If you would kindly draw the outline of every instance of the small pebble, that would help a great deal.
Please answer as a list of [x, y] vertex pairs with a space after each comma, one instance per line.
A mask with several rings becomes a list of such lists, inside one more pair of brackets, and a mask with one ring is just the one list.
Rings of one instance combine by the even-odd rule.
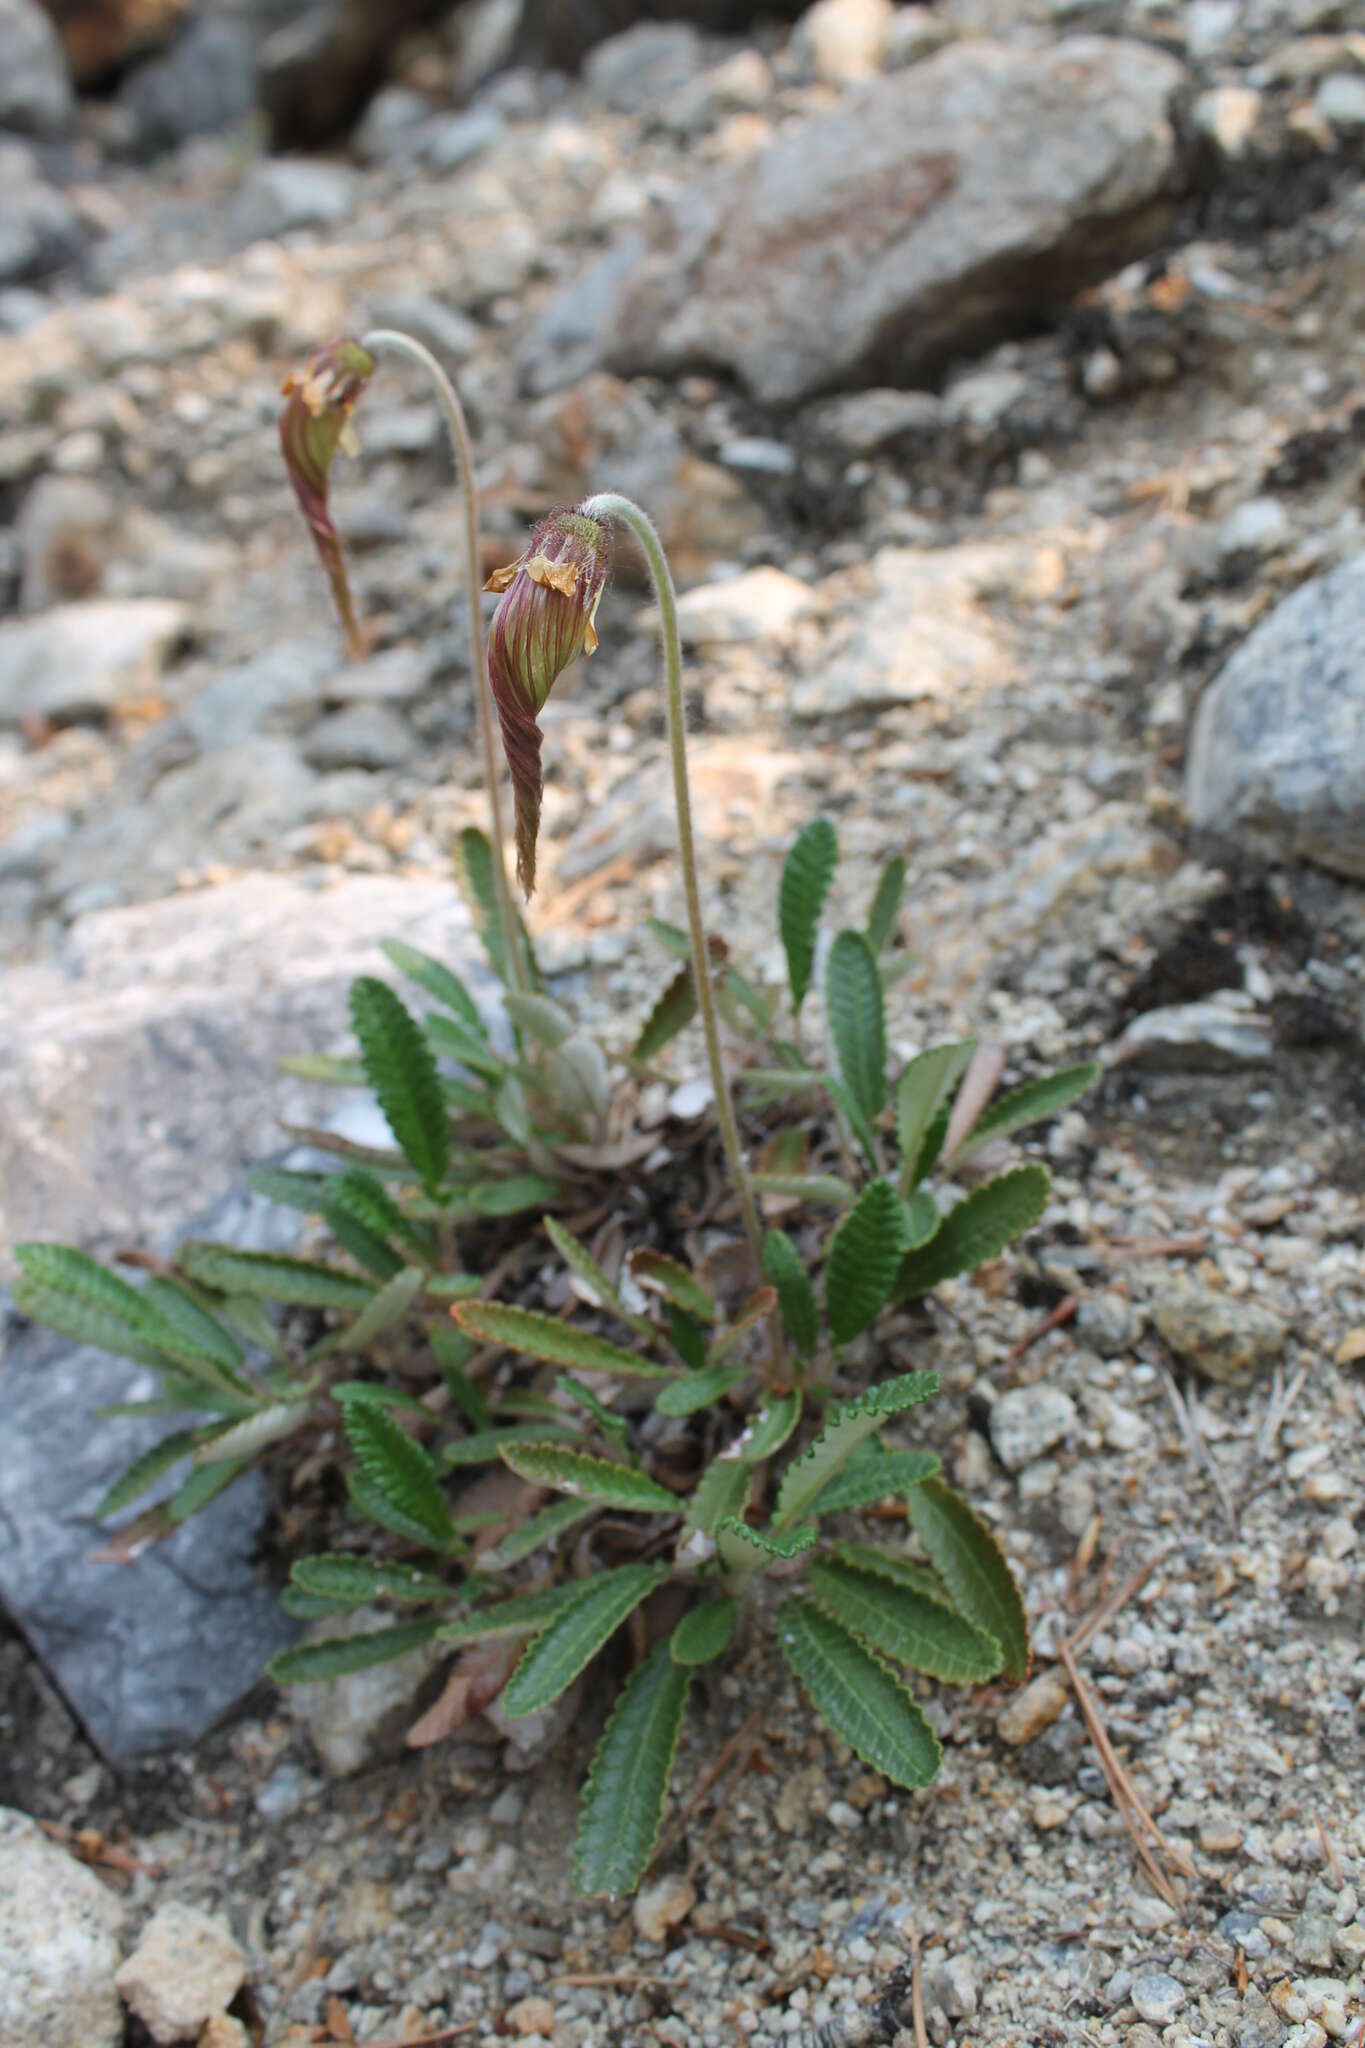
[[1185, 2002], [1185, 1992], [1176, 1979], [1162, 1972], [1145, 1972], [1134, 1978], [1131, 1994], [1132, 2003], [1139, 2017], [1157, 2026], [1165, 2026], [1172, 2021]]

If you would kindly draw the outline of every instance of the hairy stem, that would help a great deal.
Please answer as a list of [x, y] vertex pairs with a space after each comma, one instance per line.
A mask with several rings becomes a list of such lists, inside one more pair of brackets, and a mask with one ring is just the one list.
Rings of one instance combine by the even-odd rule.
[[520, 931], [508, 881], [500, 787], [494, 743], [480, 597], [481, 577], [478, 506], [471, 441], [463, 407], [441, 364], [424, 345], [401, 331], [383, 329], [363, 335], [361, 345], [372, 353], [400, 356], [422, 368], [432, 384], [446, 422], [465, 512], [466, 554], [471, 661], [479, 736], [490, 817], [493, 873], [499, 920], [511, 986], [521, 991], [527, 987]]
[[694, 843], [686, 753], [681, 654], [674, 584], [658, 533], [646, 514], [628, 498], [609, 492], [592, 497], [582, 508], [587, 517], [617, 521], [629, 528], [639, 542], [651, 574], [661, 618], [666, 671], [668, 723], [680, 860], [683, 875], [693, 970], [721, 1136], [757, 1275], [761, 1273], [762, 1232], [741, 1148], [730, 1088], [722, 1054], [713, 984], [702, 917]]

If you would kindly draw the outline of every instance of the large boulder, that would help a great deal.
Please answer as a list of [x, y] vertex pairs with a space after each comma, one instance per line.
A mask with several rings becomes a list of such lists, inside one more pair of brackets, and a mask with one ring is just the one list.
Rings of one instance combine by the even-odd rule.
[[1308, 861], [1355, 879], [1365, 879], [1365, 554], [1306, 584], [1281, 602], [1237, 650], [1199, 700], [1186, 766], [1187, 801], [1192, 824], [1273, 856]]
[[75, 100], [58, 36], [51, 20], [35, 0], [0, 0], [0, 127], [39, 137], [58, 136], [70, 126]]
[[118, 1936], [125, 1915], [117, 1896], [87, 1867], [47, 1838], [35, 1820], [11, 1809], [0, 1809], [0, 2048], [115, 2048], [124, 2038], [123, 2016], [114, 1980], [119, 1958]]
[[[574, 289], [578, 347], [565, 350], [567, 378], [578, 377], [592, 360], [631, 374], [709, 367], [733, 374], [761, 402], [788, 406], [828, 389], [880, 381], [902, 386], [933, 376], [949, 358], [1036, 324], [1090, 284], [1156, 244], [1173, 220], [1187, 177], [1175, 113], [1186, 75], [1175, 59], [1144, 44], [1084, 36], [1044, 49], [966, 42], [852, 93], [836, 112], [795, 121], [745, 164], [742, 177], [728, 164], [697, 180], [651, 230], [607, 253], [598, 289], [591, 271]], [[533, 334], [525, 363], [543, 389], [547, 350]]]

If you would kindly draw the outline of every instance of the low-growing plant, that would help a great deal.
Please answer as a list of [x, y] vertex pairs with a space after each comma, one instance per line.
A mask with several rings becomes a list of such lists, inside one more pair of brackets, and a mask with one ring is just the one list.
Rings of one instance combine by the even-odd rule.
[[[251, 1175], [256, 1191], [313, 1218], [314, 1243], [289, 1256], [192, 1241], [165, 1260], [124, 1257], [148, 1275], [140, 1286], [67, 1246], [20, 1245], [15, 1304], [36, 1321], [154, 1368], [160, 1391], [112, 1411], [175, 1414], [182, 1422], [111, 1486], [98, 1512], [120, 1514], [175, 1471], [180, 1484], [115, 1539], [125, 1553], [171, 1530], [262, 1457], [317, 1475], [345, 1451], [346, 1514], [329, 1552], [295, 1561], [284, 1603], [302, 1621], [388, 1604], [408, 1618], [288, 1649], [270, 1667], [280, 1683], [320, 1682], [438, 1642], [459, 1648], [444, 1694], [410, 1739], [437, 1740], [495, 1697], [513, 1720], [540, 1712], [571, 1688], [628, 1621], [638, 1655], [605, 1728], [584, 1794], [574, 1879], [585, 1893], [629, 1891], [652, 1856], [693, 1674], [773, 1606], [757, 1596], [766, 1579], [787, 1583], [774, 1617], [780, 1650], [819, 1713], [862, 1759], [905, 1787], [932, 1780], [940, 1750], [906, 1674], [962, 1684], [1025, 1673], [1029, 1655], [1022, 1601], [994, 1536], [942, 1476], [936, 1456], [882, 1434], [939, 1387], [936, 1373], [903, 1369], [904, 1304], [995, 1257], [1040, 1219], [1048, 1196], [1047, 1170], [1034, 1160], [986, 1170], [1001, 1140], [1077, 1098], [1097, 1071], [1080, 1065], [997, 1094], [1004, 1055], [969, 1039], [931, 1046], [891, 1074], [885, 998], [908, 957], [895, 949], [906, 867], [891, 859], [861, 925], [821, 930], [839, 859], [834, 826], [818, 818], [797, 837], [781, 874], [777, 910], [788, 989], [757, 988], [703, 924], [687, 783], [681, 665], [672, 584], [654, 528], [631, 503], [608, 493], [541, 523], [521, 559], [499, 574], [486, 683], [479, 611], [471, 590], [471, 656], [489, 786], [491, 834], [462, 833], [455, 868], [502, 990], [491, 1018], [446, 965], [393, 940], [387, 959], [431, 1005], [419, 1016], [386, 981], [362, 976], [350, 990], [356, 1054], [291, 1059], [295, 1075], [372, 1091], [394, 1144], [363, 1148], [323, 1128], [296, 1133], [310, 1153]], [[540, 711], [561, 669], [593, 646], [616, 523], [640, 540], [659, 597], [687, 929], [652, 925], [677, 966], [618, 1070], [545, 987], [507, 882], [488, 704], [496, 709], [513, 778], [518, 875], [532, 888], [541, 797]], [[328, 504], [328, 471], [382, 347], [414, 357], [436, 376], [465, 483], [471, 572], [478, 554], [468, 441], [457, 399], [425, 350], [386, 333], [332, 345], [288, 384], [281, 442], [353, 647], [363, 645]], [[632, 1124], [639, 1083], [694, 1017], [702, 1024], [738, 1257], [691, 1256], [680, 1211], [703, 1193], [723, 1249], [726, 1212], [700, 1125], [658, 1200], [656, 1135]], [[870, 1546], [845, 1518], [891, 1502], [919, 1549]], [[824, 1029], [818, 1054], [802, 1038], [816, 988]], [[738, 1088], [758, 1166], [750, 1171], [731, 1087]], [[563, 1264], [544, 1293], [544, 1248], [531, 1216]], [[591, 1320], [545, 1311], [568, 1291]], [[583, 1236], [605, 1214], [612, 1251]], [[877, 1328], [899, 1310], [894, 1346]]]

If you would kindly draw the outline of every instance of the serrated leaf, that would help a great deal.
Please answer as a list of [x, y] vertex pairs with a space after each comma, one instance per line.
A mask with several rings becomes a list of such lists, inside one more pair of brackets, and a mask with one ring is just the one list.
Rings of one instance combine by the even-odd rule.
[[179, 1248], [176, 1261], [189, 1278], [219, 1292], [259, 1297], [290, 1306], [362, 1310], [377, 1292], [372, 1282], [315, 1261], [266, 1252], [244, 1252], [227, 1245], [193, 1240]]
[[675, 1663], [687, 1667], [694, 1667], [712, 1661], [723, 1653], [731, 1640], [739, 1612], [738, 1603], [727, 1594], [694, 1606], [675, 1627], [669, 1640], [670, 1655]]
[[491, 1417], [486, 1397], [466, 1371], [472, 1349], [469, 1339], [450, 1322], [430, 1326], [428, 1337], [444, 1383], [473, 1430], [482, 1432], [491, 1426]]
[[900, 1189], [907, 1196], [932, 1163], [920, 1164], [924, 1141], [935, 1119], [941, 1114], [965, 1071], [977, 1046], [974, 1038], [927, 1048], [908, 1063], [897, 1081], [895, 1093], [896, 1133], [901, 1162]]
[[867, 929], [868, 941], [875, 955], [880, 955], [885, 949], [893, 934], [903, 895], [906, 876], [906, 861], [897, 853], [888, 862], [879, 880], [869, 914]]
[[250, 1170], [246, 1177], [248, 1188], [265, 1199], [306, 1214], [320, 1213], [322, 1198], [335, 1177], [329, 1174], [299, 1171], [278, 1167], [264, 1167]]
[[439, 1623], [435, 1617], [426, 1617], [351, 1636], [337, 1637], [313, 1644], [297, 1646], [277, 1654], [265, 1668], [277, 1684], [288, 1685], [324, 1682], [393, 1661], [422, 1647], [434, 1637]]
[[1102, 1070], [1097, 1062], [1084, 1062], [1029, 1081], [1002, 1095], [982, 1113], [955, 1155], [960, 1161], [990, 1139], [1006, 1135], [1033, 1122], [1058, 1113], [1096, 1084]]
[[345, 1211], [334, 1210], [326, 1219], [338, 1247], [345, 1252], [369, 1275], [382, 1284], [387, 1282], [403, 1269], [403, 1257], [389, 1243]]
[[655, 1400], [655, 1408], [658, 1413], [674, 1419], [689, 1415], [714, 1404], [746, 1378], [750, 1369], [743, 1364], [721, 1365], [689, 1372], [663, 1389]]
[[352, 1400], [371, 1401], [386, 1407], [400, 1409], [424, 1421], [432, 1420], [432, 1411], [418, 1398], [405, 1390], [381, 1381], [350, 1379], [335, 1382], [330, 1389], [333, 1398], [340, 1403]]
[[186, 1430], [166, 1436], [139, 1455], [106, 1491], [94, 1509], [96, 1519], [103, 1519], [119, 1512], [137, 1499], [162, 1476], [191, 1454], [197, 1441], [197, 1432]]
[[179, 1284], [160, 1275], [154, 1275], [146, 1283], [141, 1297], [146, 1308], [173, 1333], [174, 1343], [170, 1353], [181, 1361], [187, 1356], [197, 1357], [216, 1367], [242, 1392], [249, 1391], [240, 1377], [243, 1358], [240, 1347], [216, 1319]]
[[565, 1423], [545, 1421], [533, 1423], [498, 1425], [452, 1441], [443, 1447], [442, 1458], [449, 1465], [459, 1467], [492, 1462], [498, 1459], [504, 1445], [570, 1443], [575, 1441], [576, 1433]]
[[352, 1324], [341, 1334], [336, 1349], [345, 1352], [361, 1352], [380, 1336], [403, 1320], [421, 1293], [424, 1275], [419, 1268], [409, 1267], [401, 1270], [379, 1290]]
[[352, 1025], [358, 1039], [367, 1078], [396, 1142], [429, 1191], [437, 1190], [450, 1160], [450, 1123], [431, 1046], [420, 1028], [394, 991], [374, 977], [360, 977], [350, 985], [349, 1004]]
[[291, 1618], [306, 1622], [323, 1619], [352, 1610], [350, 1602], [330, 1601], [321, 1597], [307, 1594], [295, 1587], [287, 1586], [280, 1592], [279, 1605], [282, 1612]]
[[307, 1419], [309, 1410], [306, 1402], [295, 1401], [266, 1407], [232, 1424], [196, 1449], [193, 1461], [196, 1467], [204, 1467], [225, 1460], [246, 1461], [271, 1445], [284, 1440], [295, 1433]]
[[597, 1503], [565, 1499], [555, 1502], [539, 1511], [520, 1527], [501, 1540], [494, 1549], [484, 1552], [480, 1560], [480, 1569], [486, 1573], [507, 1570], [558, 1537], [596, 1511]]
[[431, 1537], [422, 1522], [406, 1514], [377, 1487], [354, 1465], [344, 1471], [344, 1479], [350, 1501], [356, 1512], [363, 1520], [371, 1522], [406, 1541], [425, 1548], [431, 1548]]
[[666, 1569], [631, 1563], [599, 1574], [588, 1580], [581, 1596], [552, 1618], [528, 1645], [501, 1695], [501, 1709], [508, 1719], [521, 1719], [551, 1704], [575, 1679], [633, 1611], [667, 1576]]
[[666, 1310], [670, 1339], [677, 1355], [692, 1372], [700, 1372], [706, 1367], [707, 1347], [705, 1331], [692, 1317], [670, 1304]]
[[628, 1435], [628, 1423], [626, 1417], [611, 1410], [592, 1389], [569, 1374], [561, 1373], [556, 1376], [555, 1388], [589, 1414], [606, 1437], [625, 1451]]
[[800, 1389], [792, 1389], [785, 1394], [768, 1394], [728, 1453], [752, 1465], [765, 1461], [776, 1453], [794, 1432], [802, 1411], [802, 1395]]
[[711, 1539], [721, 1521], [732, 1515], [742, 1515], [747, 1507], [753, 1482], [753, 1468], [742, 1459], [724, 1452], [707, 1466], [686, 1505], [686, 1528]]
[[20, 1269], [11, 1292], [19, 1312], [64, 1336], [151, 1364], [165, 1362], [156, 1340], [155, 1327], [138, 1290], [74, 1248], [52, 1243], [24, 1242], [13, 1248]]
[[488, 1081], [497, 1082], [507, 1073], [506, 1063], [485, 1038], [456, 1017], [443, 1011], [425, 1012], [420, 1029], [424, 1040], [433, 1056], [453, 1059], [473, 1074]]
[[179, 1526], [229, 1487], [247, 1468], [248, 1460], [237, 1458], [205, 1463], [190, 1472], [168, 1504], [166, 1511], [172, 1524]]
[[813, 1547], [818, 1539], [814, 1524], [804, 1523], [785, 1531], [757, 1529], [735, 1515], [721, 1520], [715, 1531], [718, 1556], [723, 1569], [728, 1572], [744, 1574], [751, 1573], [766, 1560], [788, 1560]]
[[631, 1061], [649, 1064], [697, 1015], [697, 997], [692, 968], [689, 960], [681, 966], [654, 1003], [629, 1054]]
[[838, 861], [838, 844], [834, 827], [827, 818], [818, 817], [801, 831], [786, 857], [779, 886], [779, 927], [786, 955], [793, 1008], [799, 1014], [808, 989], [814, 962], [817, 930]]
[[836, 1344], [846, 1344], [868, 1327], [890, 1298], [905, 1245], [905, 1219], [901, 1199], [890, 1180], [871, 1180], [836, 1228], [831, 1239], [825, 1276], [826, 1315]]
[[500, 1344], [523, 1354], [582, 1371], [607, 1372], [647, 1378], [666, 1377], [666, 1369], [614, 1344], [552, 1316], [506, 1304], [472, 1301], [457, 1304], [452, 1312], [457, 1325], [470, 1336], [487, 1343]]
[[[466, 827], [459, 834], [453, 854], [453, 867], [458, 885], [474, 920], [476, 929], [495, 971], [504, 985], [511, 986], [514, 980], [507, 958], [494, 878], [493, 855], [489, 840], [475, 827]], [[527, 981], [534, 988], [539, 981], [529, 940], [519, 916], [516, 921]]]
[[595, 1455], [553, 1445], [502, 1444], [499, 1453], [505, 1464], [528, 1482], [630, 1512], [682, 1513], [683, 1502], [645, 1474]]
[[393, 965], [436, 1001], [454, 1013], [478, 1036], [487, 1038], [487, 1027], [477, 1005], [463, 982], [442, 963], [400, 940], [384, 940], [380, 948]]
[[1030, 1660], [1028, 1625], [1019, 1589], [996, 1536], [956, 1491], [938, 1477], [906, 1494], [907, 1516], [960, 1614], [1002, 1646], [1006, 1671], [1017, 1680], [1026, 1677]]
[[824, 1079], [825, 1089], [862, 1151], [871, 1172], [875, 1175], [881, 1170], [876, 1137], [872, 1127], [857, 1099], [836, 1074], [825, 1074]]
[[402, 1563], [382, 1562], [344, 1554], [307, 1557], [296, 1561], [291, 1568], [291, 1583], [306, 1593], [343, 1607], [361, 1606], [381, 1597], [405, 1604], [422, 1605], [450, 1599], [452, 1587], [438, 1577]]
[[879, 1430], [890, 1416], [931, 1397], [939, 1388], [939, 1374], [921, 1371], [903, 1375], [871, 1388], [859, 1398], [833, 1408], [822, 1430], [802, 1456], [788, 1465], [781, 1483], [772, 1516], [774, 1528], [788, 1527], [808, 1513], [817, 1496], [841, 1472], [856, 1448]]
[[807, 1361], [814, 1354], [819, 1334], [819, 1313], [813, 1286], [797, 1248], [786, 1232], [775, 1228], [766, 1232], [762, 1249], [762, 1269], [764, 1277], [775, 1289], [784, 1326], [798, 1354]]
[[527, 1173], [475, 1185], [467, 1191], [467, 1205], [476, 1215], [502, 1217], [520, 1214], [532, 1209], [541, 1209], [548, 1202], [563, 1198], [563, 1189], [559, 1183], [539, 1174]]
[[809, 1175], [780, 1172], [760, 1172], [750, 1175], [750, 1186], [755, 1194], [789, 1198], [842, 1209], [851, 1206], [856, 1192], [848, 1182], [835, 1175]]
[[339, 1213], [349, 1216], [380, 1238], [404, 1246], [424, 1266], [430, 1266], [433, 1249], [429, 1234], [411, 1221], [376, 1176], [360, 1168], [351, 1168], [341, 1175], [328, 1177], [324, 1184], [321, 1211], [332, 1224]]
[[385, 1409], [370, 1401], [349, 1401], [341, 1403], [344, 1430], [359, 1470], [369, 1489], [425, 1532], [426, 1541], [440, 1549], [450, 1544], [454, 1533], [442, 1491], [437, 1466], [428, 1454]]
[[784, 1657], [811, 1701], [830, 1727], [863, 1761], [899, 1785], [913, 1789], [932, 1783], [939, 1771], [942, 1753], [938, 1740], [909, 1691], [876, 1655], [807, 1597], [794, 1596], [785, 1602], [779, 1614], [778, 1641]]
[[592, 1584], [591, 1579], [574, 1580], [504, 1599], [443, 1624], [438, 1633], [440, 1641], [462, 1644], [504, 1636], [538, 1632], [549, 1622], [565, 1612], [579, 1601]]
[[627, 1263], [631, 1278], [644, 1289], [659, 1295], [685, 1313], [703, 1322], [712, 1323], [716, 1320], [716, 1305], [710, 1293], [686, 1266], [663, 1253], [647, 1248], [638, 1248], [630, 1254]]
[[543, 1226], [552, 1243], [566, 1263], [590, 1289], [598, 1305], [624, 1318], [626, 1313], [619, 1292], [600, 1265], [583, 1244], [551, 1215], [542, 1217]]
[[885, 1577], [863, 1574], [836, 1560], [816, 1559], [807, 1571], [807, 1586], [827, 1612], [879, 1654], [944, 1682], [963, 1685], [983, 1682], [999, 1672], [1005, 1659], [998, 1643], [952, 1611], [924, 1595], [896, 1585]]
[[944, 1215], [934, 1235], [918, 1248], [906, 1253], [897, 1272], [893, 1298], [902, 1300], [923, 1294], [944, 1280], [972, 1270], [996, 1256], [1038, 1222], [1046, 1207], [1050, 1191], [1050, 1176], [1041, 1164], [1032, 1163], [1012, 1169], [977, 1188]]
[[691, 1682], [691, 1670], [674, 1662], [667, 1641], [661, 1641], [633, 1674], [619, 1696], [598, 1747], [582, 1797], [573, 1861], [574, 1890], [581, 1896], [622, 1896], [632, 1891], [645, 1870], [657, 1838]]
[[886, 1046], [882, 984], [874, 953], [862, 933], [843, 930], [834, 939], [826, 969], [826, 1006], [841, 1079], [868, 1122], [874, 1124], [886, 1106]]
[[823, 1488], [812, 1504], [810, 1512], [816, 1516], [872, 1505], [898, 1496], [908, 1489], [935, 1475], [940, 1469], [940, 1460], [932, 1453], [916, 1451], [878, 1451], [875, 1456], [855, 1456], [838, 1476]]
[[888, 1579], [952, 1611], [952, 1598], [946, 1586], [932, 1568], [909, 1558], [900, 1552], [890, 1552], [879, 1546], [856, 1542], [838, 1542], [833, 1547], [834, 1555], [856, 1571]]
[[937, 1201], [930, 1191], [918, 1186], [904, 1204], [906, 1243], [906, 1250], [916, 1249], [931, 1238], [939, 1226], [941, 1212]]

